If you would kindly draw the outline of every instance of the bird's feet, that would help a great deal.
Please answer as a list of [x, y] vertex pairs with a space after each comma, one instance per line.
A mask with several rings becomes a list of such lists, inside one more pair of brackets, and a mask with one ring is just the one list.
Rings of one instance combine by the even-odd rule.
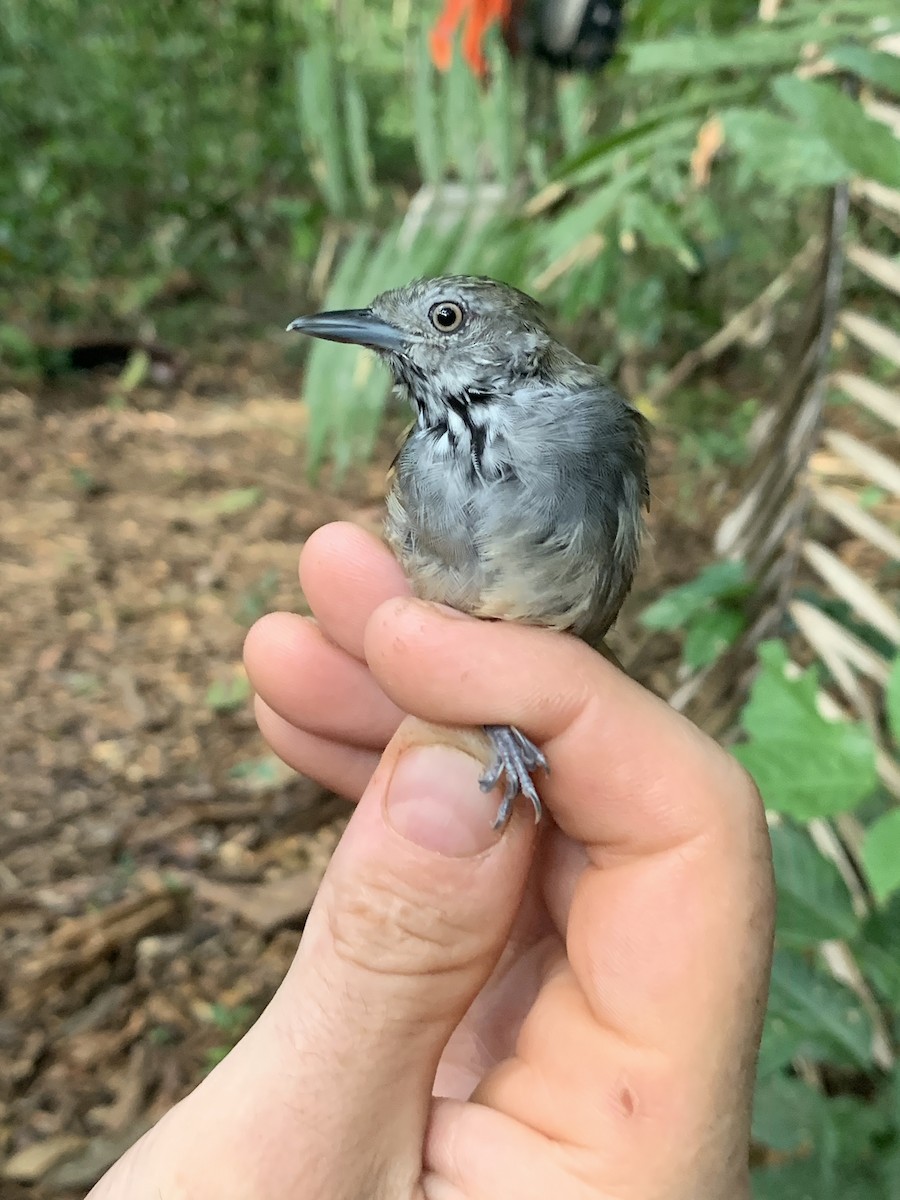
[[492, 764], [479, 781], [482, 791], [489, 792], [504, 778], [504, 796], [493, 825], [496, 830], [504, 829], [510, 818], [516, 798], [520, 794], [526, 797], [533, 806], [536, 822], [540, 820], [542, 813], [542, 805], [530, 773], [539, 768], [549, 773], [549, 767], [543, 752], [515, 727], [502, 725], [485, 725], [484, 729], [494, 749], [495, 756]]

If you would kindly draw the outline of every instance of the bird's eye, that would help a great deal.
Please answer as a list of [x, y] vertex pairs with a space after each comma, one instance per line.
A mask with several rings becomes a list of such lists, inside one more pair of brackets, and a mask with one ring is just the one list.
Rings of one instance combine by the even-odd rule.
[[443, 333], [450, 333], [456, 331], [462, 325], [464, 318], [463, 308], [458, 303], [451, 301], [442, 301], [433, 305], [429, 311], [429, 319], [434, 328]]

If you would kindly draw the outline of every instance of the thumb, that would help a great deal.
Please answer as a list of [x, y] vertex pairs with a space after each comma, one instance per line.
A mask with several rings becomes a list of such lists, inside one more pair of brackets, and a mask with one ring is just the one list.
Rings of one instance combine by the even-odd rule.
[[[456, 746], [447, 743], [453, 734], [407, 720], [390, 743], [332, 859], [311, 912], [297, 956], [279, 993], [245, 1042], [252, 1059], [251, 1073], [266, 1086], [264, 1098], [256, 1097], [251, 1120], [261, 1123], [269, 1143], [279, 1122], [299, 1194], [334, 1198], [414, 1194], [422, 1169], [421, 1154], [436, 1068], [446, 1043], [499, 959], [522, 896], [534, 837], [532, 817], [523, 811], [501, 837], [491, 829], [499, 798], [478, 788], [484, 765], [462, 749], [467, 735], [460, 730]], [[290, 1178], [267, 1179], [268, 1195], [291, 1195]], [[240, 1071], [241, 1044], [219, 1068]], [[249, 1108], [244, 1074], [242, 1108]]]

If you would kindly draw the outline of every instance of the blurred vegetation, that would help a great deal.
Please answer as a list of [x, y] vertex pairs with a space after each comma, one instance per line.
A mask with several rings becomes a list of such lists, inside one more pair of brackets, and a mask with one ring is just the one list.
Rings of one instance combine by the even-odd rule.
[[[763, 22], [756, 0], [631, 0], [619, 58], [597, 77], [556, 76], [532, 61], [511, 61], [496, 36], [489, 47], [491, 81], [482, 87], [461, 61], [441, 76], [428, 57], [426, 35], [438, 7], [395, 0], [220, 0], [215, 4], [2, 0], [0, 17], [0, 350], [4, 367], [22, 372], [48, 368], [40, 342], [62, 328], [125, 328], [188, 341], [194, 331], [183, 307], [198, 295], [214, 302], [237, 287], [294, 299], [273, 328], [309, 305], [354, 306], [415, 275], [457, 270], [494, 274], [541, 296], [578, 350], [647, 388], [683, 350], [698, 345], [762, 288], [821, 226], [826, 187], [856, 173], [900, 187], [900, 148], [890, 132], [862, 112], [843, 77], [900, 94], [900, 61], [874, 49], [877, 38], [898, 27], [885, 0], [786, 0]], [[900, 1073], [892, 1065], [900, 1034], [900, 821], [874, 777], [874, 748], [860, 727], [824, 723], [815, 710], [813, 677], [785, 678], [783, 647], [772, 644], [743, 719], [748, 740], [739, 752], [756, 773], [769, 806], [783, 815], [774, 840], [782, 901], [771, 1013], [764, 1044], [755, 1134], [766, 1151], [759, 1196], [869, 1198], [900, 1196]], [[387, 380], [366, 353], [317, 343], [309, 354], [304, 391], [312, 413], [309, 456], [347, 465], [372, 449], [383, 413]], [[653, 628], [686, 630], [686, 661], [706, 664], [743, 629], [742, 602], [750, 585], [737, 565], [719, 565], [651, 607], [644, 619]], [[684, 394], [667, 417], [682, 424], [681, 455], [698, 474], [741, 461], [757, 401], [714, 391]], [[808, 823], [852, 808], [867, 822], [867, 885], [880, 906], [863, 920], [839, 874], [806, 832]], [[876, 1001], [874, 1012], [826, 969], [821, 947], [836, 940], [852, 946]], [[229, 679], [209, 690], [208, 705], [224, 712], [243, 700], [242, 684]], [[900, 671], [888, 685], [889, 739], [900, 739]], [[843, 74], [796, 73], [798, 62], [815, 68], [824, 54]], [[872, 1053], [875, 1022], [889, 1053]], [[240, 508], [255, 501], [246, 488], [229, 500]]]
[[[530, 61], [512, 62], [494, 37], [489, 86], [475, 82], [462, 60], [440, 76], [427, 55], [426, 34], [437, 7], [400, 0], [224, 0], [211, 6], [169, 0], [152, 7], [58, 0], [39, 5], [7, 0], [0, 11], [0, 288], [11, 297], [0, 347], [8, 358], [27, 358], [27, 337], [35, 328], [102, 319], [121, 327], [149, 321], [171, 339], [190, 335], [177, 306], [196, 293], [223, 295], [240, 280], [265, 279], [270, 293], [354, 303], [415, 274], [475, 268], [540, 293], [583, 350], [614, 371], [626, 356], [648, 368], [663, 338], [673, 352], [718, 328], [724, 313], [758, 291], [818, 222], [822, 186], [859, 167], [889, 184], [900, 172], [888, 130], [850, 126], [836, 84], [792, 76], [797, 60], [826, 49], [854, 71], [883, 82], [897, 63], [866, 48], [888, 27], [883, 0], [793, 0], [762, 23], [751, 0], [631, 0], [621, 56], [598, 77], [558, 76]], [[312, 350], [306, 393], [313, 405], [312, 459], [329, 452], [343, 463], [370, 449], [385, 395], [383, 375], [350, 351], [319, 345]], [[702, 149], [724, 139], [716, 169], [708, 172]]]

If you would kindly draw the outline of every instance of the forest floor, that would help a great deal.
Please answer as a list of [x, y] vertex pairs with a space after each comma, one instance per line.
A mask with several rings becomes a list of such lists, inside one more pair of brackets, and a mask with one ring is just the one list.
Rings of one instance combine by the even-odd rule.
[[[0, 392], [0, 634], [4, 663], [0, 686], [0, 921], [5, 980], [0, 998], [0, 1168], [0, 1197], [80, 1197], [115, 1157], [205, 1074], [261, 1012], [286, 971], [318, 881], [349, 813], [349, 805], [275, 763], [255, 730], [250, 691], [240, 665], [243, 639], [254, 619], [273, 608], [304, 609], [295, 573], [300, 546], [314, 528], [338, 518], [380, 527], [385, 474], [401, 423], [385, 433], [374, 460], [337, 484], [327, 469], [312, 483], [304, 468], [305, 407], [297, 401], [298, 370], [285, 367], [283, 348], [275, 339], [212, 352], [167, 386], [143, 385], [121, 403], [116, 375], [94, 371]], [[623, 623], [666, 587], [691, 577], [708, 558], [711, 534], [724, 509], [722, 488], [690, 487], [672, 438], [661, 433], [653, 456], [652, 540]], [[644, 682], [663, 688], [674, 667], [674, 642], [666, 659], [644, 667]]]

